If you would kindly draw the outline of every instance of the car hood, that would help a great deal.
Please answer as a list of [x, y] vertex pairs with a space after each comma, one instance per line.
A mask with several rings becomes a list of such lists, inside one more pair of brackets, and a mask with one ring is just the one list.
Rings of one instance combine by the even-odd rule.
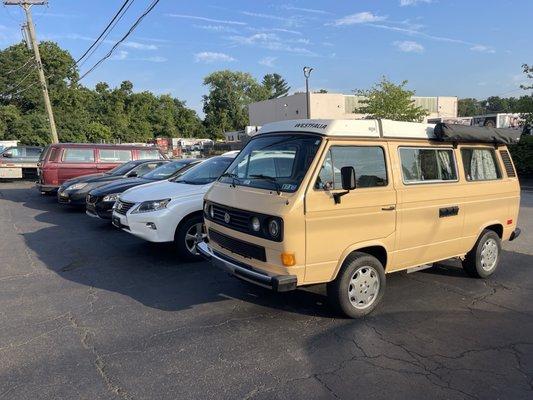
[[120, 197], [120, 199], [128, 202], [137, 203], [145, 201], [167, 199], [167, 198], [174, 199], [196, 196], [203, 196], [207, 191], [211, 187], [212, 183], [204, 185], [194, 185], [169, 181], [165, 180], [166, 181], [151, 183], [130, 189], [124, 192]]
[[97, 178], [101, 177], [105, 175], [104, 173], [97, 173], [93, 174], [90, 174], [81, 176], [64, 181], [62, 185], [64, 187], [66, 187], [76, 183], [86, 182], [91, 180]]
[[108, 194], [117, 193], [121, 193], [128, 189], [141, 185], [154, 182], [155, 181], [151, 180], [140, 178], [125, 178], [116, 180], [99, 187], [91, 191], [91, 195], [99, 196], [103, 196]]

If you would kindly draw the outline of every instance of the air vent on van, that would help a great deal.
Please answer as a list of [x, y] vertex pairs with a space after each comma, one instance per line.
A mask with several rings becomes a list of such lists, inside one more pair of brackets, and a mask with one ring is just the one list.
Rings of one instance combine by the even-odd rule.
[[514, 170], [510, 155], [509, 154], [507, 150], [500, 150], [500, 154], [503, 161], [506, 172], [508, 177], [516, 177], [516, 174]]

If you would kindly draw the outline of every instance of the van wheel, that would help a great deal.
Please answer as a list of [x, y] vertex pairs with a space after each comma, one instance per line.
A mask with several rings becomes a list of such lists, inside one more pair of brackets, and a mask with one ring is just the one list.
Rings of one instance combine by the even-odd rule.
[[501, 240], [497, 233], [491, 230], [484, 230], [471, 251], [466, 256], [465, 260], [462, 262], [463, 268], [467, 273], [469, 275], [476, 278], [486, 278], [493, 274], [499, 265], [501, 249]]
[[385, 276], [384, 269], [380, 261], [376, 258], [365, 253], [355, 252], [348, 256], [340, 270], [336, 279], [328, 284], [327, 291], [328, 295], [328, 299], [333, 307], [345, 315], [351, 318], [356, 318], [364, 316], [373, 311], [383, 296], [385, 289]]
[[202, 259], [196, 248], [196, 241], [206, 238], [206, 234], [204, 222], [202, 216], [193, 216], [182, 223], [176, 231], [174, 242], [176, 246], [178, 253], [182, 259], [193, 261], [198, 261]]

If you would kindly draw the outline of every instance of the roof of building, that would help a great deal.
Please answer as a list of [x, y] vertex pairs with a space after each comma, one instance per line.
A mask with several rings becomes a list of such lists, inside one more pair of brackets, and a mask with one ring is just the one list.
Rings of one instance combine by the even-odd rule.
[[308, 132], [315, 133], [326, 136], [344, 136], [377, 138], [381, 137], [390, 138], [404, 138], [435, 139], [434, 130], [435, 124], [396, 121], [371, 119], [353, 120], [311, 119], [304, 119], [300, 120], [291, 120], [275, 122], [264, 125], [257, 134], [280, 132]]

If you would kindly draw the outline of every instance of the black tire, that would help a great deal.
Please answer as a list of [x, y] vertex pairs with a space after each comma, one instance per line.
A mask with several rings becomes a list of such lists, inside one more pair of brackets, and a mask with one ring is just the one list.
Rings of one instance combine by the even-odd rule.
[[181, 223], [176, 231], [174, 241], [175, 246], [179, 255], [181, 259], [189, 261], [199, 261], [203, 258], [197, 253], [192, 253], [189, 249], [186, 242], [186, 238], [187, 234], [191, 229], [199, 224], [203, 224], [203, 217], [198, 215], [190, 217]]
[[[384, 294], [386, 283], [384, 268], [380, 261], [376, 258], [368, 254], [360, 252], [354, 252], [347, 257], [342, 266], [335, 280], [329, 283], [327, 287], [328, 299], [331, 305], [339, 312], [351, 318], [358, 318], [366, 315], [373, 311], [380, 301]], [[376, 292], [368, 305], [363, 305], [356, 296], [360, 295], [363, 296], [368, 295], [368, 291], [372, 291], [373, 288]], [[356, 273], [363, 274], [357, 277], [362, 284], [356, 289], [351, 280], [355, 277]], [[360, 307], [355, 305], [359, 301]], [[366, 267], [367, 272], [363, 272]], [[368, 281], [364, 278], [368, 276]], [[377, 281], [377, 290], [375, 285]], [[372, 286], [363, 286], [368, 284]]]
[[[501, 240], [497, 233], [491, 230], [484, 230], [476, 242], [476, 243], [472, 249], [466, 256], [462, 263], [463, 268], [468, 275], [475, 278], [486, 278], [493, 274], [499, 265], [501, 250]], [[492, 265], [492, 255], [495, 251], [495, 258]], [[490, 265], [487, 264], [487, 261], [491, 261]], [[485, 250], [487, 254], [481, 254]]]

